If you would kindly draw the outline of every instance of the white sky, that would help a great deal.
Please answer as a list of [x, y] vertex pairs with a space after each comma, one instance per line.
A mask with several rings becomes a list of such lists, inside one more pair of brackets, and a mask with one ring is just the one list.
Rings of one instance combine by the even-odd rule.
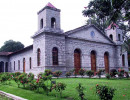
[[36, 32], [38, 27], [37, 12], [43, 8], [48, 2], [52, 3], [56, 8], [61, 9], [61, 29], [64, 29], [62, 30], [67, 31], [81, 26], [85, 24], [85, 20], [88, 19], [82, 15], [82, 11], [88, 4], [90, 0], [0, 0], [0, 47], [2, 46], [4, 42], [10, 39], [15, 40], [13, 41], [18, 41], [22, 42], [25, 46], [31, 45], [33, 42], [33, 40], [31, 38], [32, 35]]

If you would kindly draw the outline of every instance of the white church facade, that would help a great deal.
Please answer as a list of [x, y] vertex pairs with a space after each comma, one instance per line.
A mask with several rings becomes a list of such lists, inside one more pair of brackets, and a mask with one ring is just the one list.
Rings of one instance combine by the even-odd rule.
[[106, 29], [106, 33], [104, 33], [94, 25], [85, 25], [69, 31], [65, 32], [62, 31], [60, 27], [60, 9], [58, 9], [51, 4], [49, 2], [45, 7], [38, 12], [38, 30], [32, 37], [33, 41], [33, 45], [31, 45], [19, 51], [13, 53], [7, 52], [1, 52], [0, 55], [0, 72], [24, 72], [28, 73], [31, 72], [35, 74], [36, 75], [41, 72], [44, 72], [45, 69], [51, 69], [52, 71], [59, 70], [65, 72], [75, 68], [78, 73], [79, 68], [83, 68], [87, 70], [91, 70], [96, 71], [99, 69], [104, 69], [108, 74], [111, 69], [117, 69], [121, 67], [122, 67], [126, 70], [128, 70], [128, 63], [127, 52], [123, 52], [121, 46], [123, 44], [122, 31], [117, 26], [113, 29], [112, 30], [111, 25]]

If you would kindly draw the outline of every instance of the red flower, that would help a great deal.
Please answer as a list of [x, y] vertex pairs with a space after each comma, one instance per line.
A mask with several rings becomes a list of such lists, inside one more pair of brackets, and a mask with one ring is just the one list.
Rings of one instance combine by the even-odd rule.
[[37, 79], [36, 83], [39, 83], [39, 79]]
[[124, 94], [123, 96], [125, 96]]
[[23, 83], [23, 81], [20, 82]]
[[96, 86], [99, 86], [97, 83]]

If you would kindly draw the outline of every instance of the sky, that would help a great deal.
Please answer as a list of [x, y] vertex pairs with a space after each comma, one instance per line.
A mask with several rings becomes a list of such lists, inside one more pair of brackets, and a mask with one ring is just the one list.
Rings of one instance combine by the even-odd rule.
[[4, 42], [11, 39], [15, 41], [19, 41], [21, 42], [26, 46], [33, 44], [33, 39], [30, 37], [35, 34], [35, 33], [38, 29], [38, 19], [37, 12], [43, 8], [48, 2], [52, 3], [56, 8], [61, 9], [61, 29], [65, 30], [64, 31], [64, 32], [81, 26], [84, 25], [87, 18], [82, 15], [82, 12], [84, 9], [88, 4], [90, 0], [0, 0], [0, 48], [4, 43]]

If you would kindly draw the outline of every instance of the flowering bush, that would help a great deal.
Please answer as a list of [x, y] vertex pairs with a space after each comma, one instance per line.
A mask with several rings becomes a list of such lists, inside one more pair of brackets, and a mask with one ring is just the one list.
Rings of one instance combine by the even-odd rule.
[[83, 75], [84, 76], [86, 71], [84, 70], [86, 69], [81, 69], [80, 68], [79, 73], [82, 77], [83, 79]]
[[110, 79], [111, 75], [110, 77], [110, 74], [107, 73], [106, 76], [107, 79]]
[[94, 71], [90, 70], [88, 71], [86, 71], [86, 75], [89, 76], [90, 79], [94, 74]]
[[81, 100], [87, 100], [85, 99], [84, 98], [84, 94], [85, 96], [84, 92], [85, 88], [79, 83], [79, 84], [76, 88], [76, 89], [78, 92], [79, 96]]
[[34, 81], [34, 74], [33, 73], [29, 73], [28, 76], [28, 80], [30, 83], [33, 79]]
[[114, 95], [115, 89], [107, 87], [108, 86], [102, 86], [97, 84], [96, 87], [96, 94], [99, 96], [100, 100], [112, 100], [112, 99]]
[[116, 69], [111, 69], [110, 72], [111, 77], [117, 77], [115, 76], [117, 73]]
[[20, 82], [23, 86], [25, 89], [25, 84], [29, 83], [28, 82], [28, 78], [26, 73], [22, 73], [22, 74], [18, 76], [18, 78]]
[[59, 76], [63, 74], [62, 73], [61, 71], [55, 71], [54, 73], [53, 71], [53, 76], [56, 77], [57, 77], [57, 80]]
[[69, 71], [68, 73], [67, 71], [65, 75], [67, 78], [71, 76], [71, 72]]
[[66, 84], [62, 83], [56, 83], [58, 84], [54, 84], [52, 87], [52, 91], [54, 89], [57, 91], [55, 92], [59, 92], [61, 98], [62, 96], [62, 91], [65, 90], [66, 86]]
[[125, 73], [124, 69], [120, 68], [118, 70], [118, 76], [120, 79], [124, 77], [124, 71]]

